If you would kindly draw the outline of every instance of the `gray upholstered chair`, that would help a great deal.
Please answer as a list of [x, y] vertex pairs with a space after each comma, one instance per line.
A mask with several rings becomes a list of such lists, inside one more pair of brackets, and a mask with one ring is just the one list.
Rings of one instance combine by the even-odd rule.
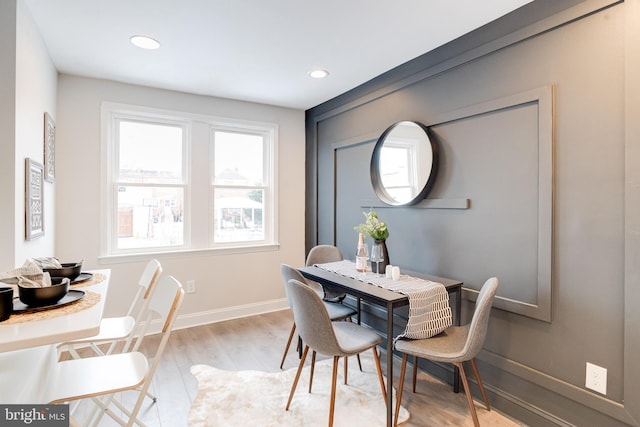
[[[341, 261], [344, 259], [343, 255], [340, 250], [340, 249], [335, 246], [329, 245], [317, 245], [312, 248], [307, 256], [305, 264], [307, 266], [313, 266], [314, 264], [318, 264]], [[345, 293], [322, 287], [324, 292], [324, 301], [341, 302], [345, 297]]]
[[[348, 319], [356, 313], [354, 309], [342, 304], [325, 301], [323, 301], [329, 315], [329, 318], [333, 321]], [[290, 280], [294, 279], [306, 284], [308, 284], [305, 279], [298, 270], [286, 264], [281, 264], [281, 274], [285, 284]], [[280, 369], [282, 369], [296, 330], [296, 324], [294, 321], [290, 333], [283, 355], [281, 362]]]
[[484, 283], [476, 301], [476, 305], [471, 322], [463, 326], [455, 326], [448, 328], [442, 333], [430, 338], [417, 340], [399, 339], [395, 345], [395, 349], [403, 353], [402, 363], [395, 414], [396, 423], [400, 406], [407, 360], [407, 356], [411, 355], [439, 362], [448, 362], [459, 368], [468, 404], [475, 426], [479, 426], [478, 418], [462, 363], [469, 360], [487, 409], [490, 410], [489, 402], [474, 358], [482, 348], [486, 335], [492, 302], [499, 283], [497, 278], [492, 277]]
[[378, 334], [369, 328], [350, 322], [332, 322], [320, 297], [313, 289], [298, 280], [293, 279], [285, 283], [286, 294], [293, 313], [295, 322], [305, 346], [290, 393], [286, 408], [288, 410], [292, 401], [309, 348], [316, 352], [333, 357], [332, 382], [329, 413], [329, 426], [333, 426], [336, 384], [339, 358], [355, 355], [369, 349], [373, 351], [376, 366], [382, 393], [382, 402], [386, 402], [386, 392], [378, 354], [376, 346], [383, 340]]

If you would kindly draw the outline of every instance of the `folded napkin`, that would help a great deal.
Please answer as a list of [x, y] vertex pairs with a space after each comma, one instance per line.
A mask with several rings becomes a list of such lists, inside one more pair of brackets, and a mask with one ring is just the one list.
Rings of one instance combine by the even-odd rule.
[[41, 257], [39, 258], [34, 258], [32, 261], [36, 264], [42, 269], [49, 268], [62, 268], [62, 266], [58, 259], [59, 258], [51, 257]]
[[35, 260], [28, 258], [22, 266], [0, 274], [0, 281], [13, 285], [19, 285], [25, 287], [40, 287], [51, 286], [51, 278], [48, 272], [44, 272], [38, 263]]

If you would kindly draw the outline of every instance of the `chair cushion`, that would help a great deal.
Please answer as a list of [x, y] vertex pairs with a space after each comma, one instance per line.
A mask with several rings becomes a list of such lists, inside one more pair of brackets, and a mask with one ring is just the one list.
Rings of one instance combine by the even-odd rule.
[[430, 360], [442, 362], [460, 362], [468, 360], [468, 358], [464, 348], [469, 330], [469, 325], [457, 327], [450, 327], [443, 332], [431, 338], [415, 340], [407, 339], [400, 339], [396, 341], [395, 347], [398, 351]]
[[356, 314], [356, 310], [346, 305], [338, 303], [326, 302], [325, 300], [324, 304], [327, 309], [327, 311], [331, 320], [343, 320]]
[[339, 346], [342, 353], [335, 355], [342, 356], [348, 356], [356, 354], [366, 350], [376, 345], [382, 341], [382, 339], [377, 333], [370, 329], [352, 322], [338, 321], [332, 323], [335, 335], [338, 341]]

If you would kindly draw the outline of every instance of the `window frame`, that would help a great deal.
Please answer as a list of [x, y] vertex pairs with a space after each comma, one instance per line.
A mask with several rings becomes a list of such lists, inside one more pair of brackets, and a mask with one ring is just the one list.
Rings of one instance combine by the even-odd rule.
[[[265, 216], [271, 219], [275, 218], [274, 180], [276, 175], [275, 170], [275, 151], [276, 127], [268, 127], [256, 125], [249, 126], [245, 123], [241, 125], [215, 123], [210, 125], [210, 169], [211, 173], [210, 178], [211, 220], [211, 227], [210, 242], [214, 247], [247, 246], [275, 241], [274, 232], [275, 224], [273, 220], [265, 221]], [[263, 201], [263, 239], [259, 241], [225, 242], [215, 242], [215, 191], [217, 189], [260, 189], [264, 190]], [[215, 139], [213, 136], [217, 131], [222, 132], [261, 136], [263, 140], [263, 155], [262, 162], [263, 172], [262, 185], [243, 185], [217, 184], [215, 180], [215, 161], [214, 152]]]
[[[105, 101], [101, 106], [101, 215], [100, 260], [111, 262], [120, 258], [125, 259], [134, 258], [143, 259], [151, 254], [156, 255], [168, 254], [175, 255], [206, 252], [217, 253], [239, 253], [272, 250], [278, 248], [277, 181], [277, 151], [278, 125], [274, 123], [232, 119], [109, 102]], [[118, 131], [117, 125], [122, 119], [161, 124], [184, 125], [183, 140], [184, 230], [183, 244], [179, 246], [123, 249], [117, 249], [117, 187], [112, 186], [117, 175], [118, 155], [117, 146], [114, 142]], [[265, 186], [263, 219], [264, 239], [256, 241], [216, 243], [214, 239], [213, 170], [212, 140], [213, 129], [245, 133], [266, 135], [263, 162], [268, 171], [264, 171], [266, 181]], [[197, 160], [206, 154], [208, 160], [205, 165]], [[164, 186], [155, 183], [150, 186]], [[205, 141], [205, 133], [210, 140]]]

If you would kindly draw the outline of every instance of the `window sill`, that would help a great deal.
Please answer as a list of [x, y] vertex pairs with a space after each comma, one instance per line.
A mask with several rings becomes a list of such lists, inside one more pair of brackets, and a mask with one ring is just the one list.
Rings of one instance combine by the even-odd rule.
[[188, 258], [194, 256], [212, 255], [211, 256], [236, 254], [253, 253], [260, 252], [275, 251], [279, 249], [279, 243], [266, 244], [251, 246], [222, 247], [218, 248], [190, 249], [150, 252], [133, 253], [106, 255], [98, 257], [98, 263], [102, 265], [107, 264], [145, 261], [150, 258], [165, 259]]

